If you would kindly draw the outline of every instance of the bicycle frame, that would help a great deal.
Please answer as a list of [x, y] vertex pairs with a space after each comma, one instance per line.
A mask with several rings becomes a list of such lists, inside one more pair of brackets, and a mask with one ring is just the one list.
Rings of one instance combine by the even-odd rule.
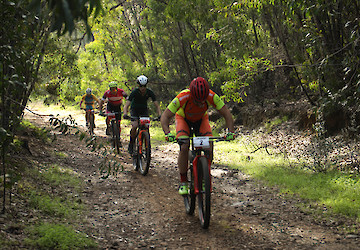
[[[198, 159], [202, 156], [205, 156], [201, 154], [201, 152], [206, 152], [202, 150], [197, 152], [195, 157], [192, 162], [193, 173], [194, 177], [194, 191], [195, 195], [199, 194], [198, 177], [198, 169], [197, 167]], [[206, 157], [205, 155], [206, 158], [208, 163], [208, 167], [210, 179], [210, 190], [212, 191], [211, 173], [211, 163], [209, 157]]]
[[[142, 133], [145, 131], [149, 131], [150, 123], [150, 117], [139, 117], [138, 120], [139, 123], [137, 131], [137, 137], [140, 138], [142, 137]], [[139, 154], [142, 154], [142, 140], [139, 140]]]
[[204, 156], [207, 160], [210, 179], [210, 189], [212, 192], [211, 173], [211, 161], [208, 155], [207, 154], [207, 149], [211, 149], [210, 143], [214, 141], [219, 141], [225, 139], [222, 137], [207, 137], [199, 136], [197, 137], [190, 137], [189, 139], [191, 143], [191, 151], [188, 153], [192, 155], [191, 156], [190, 166], [188, 167], [192, 167], [192, 169], [194, 177], [194, 192], [196, 196], [199, 192], [198, 179], [198, 171], [197, 164], [200, 157]]
[[85, 112], [86, 122], [90, 123], [88, 125], [88, 127], [87, 125], [90, 135], [93, 135], [94, 134], [95, 118], [95, 113], [94, 109], [83, 109]]
[[148, 172], [150, 167], [151, 153], [150, 132], [149, 134], [150, 121], [150, 117], [131, 117], [132, 122], [137, 120], [138, 124], [136, 132], [136, 149], [132, 156], [133, 158], [133, 165], [135, 170], [139, 170], [140, 173], [145, 176]]
[[191, 174], [190, 187], [189, 194], [184, 196], [184, 201], [186, 212], [187, 214], [192, 215], [194, 212], [196, 200], [198, 201], [198, 207], [200, 223], [204, 229], [208, 228], [210, 222], [211, 198], [212, 187], [211, 174], [211, 161], [207, 150], [212, 150], [212, 142], [217, 141], [225, 140], [225, 137], [191, 137], [187, 139], [182, 139], [178, 140], [181, 147], [181, 141], [185, 140], [191, 142], [191, 148], [189, 160], [190, 162], [189, 166]]
[[90, 120], [91, 118], [92, 117], [90, 116], [95, 115], [95, 110], [93, 109], [84, 109], [84, 110], [86, 113], [86, 118], [87, 116]]
[[114, 126], [117, 126], [117, 134], [113, 131], [112, 131], [113, 141], [113, 147], [116, 148], [118, 154], [120, 152], [119, 147], [121, 147], [120, 136], [121, 127], [120, 126], [120, 119], [116, 119], [116, 115], [119, 114], [121, 114], [121, 112], [109, 112], [102, 115], [108, 117], [111, 123], [112, 130]]
[[[121, 114], [121, 112], [108, 112], [110, 113], [106, 113], [105, 116], [107, 116], [111, 122], [112, 120], [115, 121], [116, 119], [116, 114], [119, 114], [117, 113]], [[120, 120], [121, 119], [117, 120], [120, 121]]]

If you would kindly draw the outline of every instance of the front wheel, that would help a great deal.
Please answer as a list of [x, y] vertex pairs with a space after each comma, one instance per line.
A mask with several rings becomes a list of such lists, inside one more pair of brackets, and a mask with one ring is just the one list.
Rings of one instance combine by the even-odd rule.
[[211, 183], [209, 167], [206, 157], [200, 157], [197, 164], [198, 172], [198, 186], [199, 190], [198, 199], [198, 205], [199, 217], [201, 225], [204, 229], [209, 228], [210, 218], [211, 194]]
[[94, 135], [94, 129], [95, 125], [93, 124], [95, 124], [94, 121], [94, 114], [91, 112], [89, 116], [89, 133], [91, 136]]
[[140, 137], [138, 141], [139, 145], [138, 148], [138, 152], [139, 172], [143, 175], [145, 176], [148, 173], [150, 165], [151, 155], [151, 151], [150, 136], [148, 131], [142, 131], [140, 135], [139, 134]]
[[120, 152], [120, 134], [118, 124], [117, 122], [113, 121], [112, 124], [113, 140], [113, 146], [116, 150], [118, 155]]
[[191, 180], [189, 183], [189, 194], [185, 195], [183, 195], [185, 208], [187, 214], [192, 215], [194, 214], [196, 199], [194, 188], [194, 180], [192, 166], [190, 169], [191, 179]]
[[138, 137], [136, 137], [135, 144], [134, 142], [133, 149], [132, 158], [134, 170], [137, 171], [138, 171], [139, 167], [139, 159], [138, 154], [139, 148], [138, 150], [139, 146]]

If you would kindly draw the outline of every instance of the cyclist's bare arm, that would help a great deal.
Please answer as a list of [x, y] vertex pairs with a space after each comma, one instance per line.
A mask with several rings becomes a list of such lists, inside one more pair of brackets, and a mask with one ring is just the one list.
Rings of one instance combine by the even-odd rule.
[[168, 134], [170, 132], [170, 128], [169, 127], [170, 121], [175, 114], [171, 112], [167, 107], [161, 116], [161, 118], [160, 120], [162, 128], [165, 134]]
[[124, 106], [123, 111], [124, 113], [123, 114], [124, 116], [127, 115], [129, 107], [131, 103], [129, 100], [126, 100], [126, 102]]
[[158, 102], [159, 101], [155, 101], [153, 102], [157, 110], [158, 116], [161, 116], [162, 115], [161, 112], [160, 106]]
[[102, 110], [103, 105], [104, 101], [103, 99], [100, 99], [99, 106], [99, 110]]
[[228, 108], [227, 108], [225, 104], [220, 110], [218, 110], [220, 114], [224, 117], [226, 123], [226, 127], [230, 130], [228, 131], [234, 132], [234, 121], [231, 113]]

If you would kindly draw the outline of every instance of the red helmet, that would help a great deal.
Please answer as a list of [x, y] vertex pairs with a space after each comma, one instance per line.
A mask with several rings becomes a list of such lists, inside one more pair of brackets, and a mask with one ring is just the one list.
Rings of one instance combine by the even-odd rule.
[[198, 77], [193, 79], [190, 85], [190, 89], [191, 95], [196, 101], [202, 102], [206, 100], [209, 94], [209, 85], [207, 81], [203, 78], [202, 77]]

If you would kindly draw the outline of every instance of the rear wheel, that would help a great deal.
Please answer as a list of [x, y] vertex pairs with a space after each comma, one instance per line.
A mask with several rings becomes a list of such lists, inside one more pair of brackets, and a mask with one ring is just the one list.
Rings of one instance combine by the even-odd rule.
[[205, 229], [209, 227], [210, 219], [211, 194], [211, 184], [209, 168], [208, 163], [206, 157], [200, 157], [197, 164], [198, 170], [198, 186], [199, 190], [198, 199], [198, 203], [199, 217], [201, 225]]
[[141, 147], [139, 147], [137, 153], [138, 153], [139, 171], [142, 175], [146, 175], [148, 173], [150, 165], [151, 155], [151, 151], [150, 136], [148, 131], [142, 131], [141, 136], [141, 138], [139, 138], [139, 146], [141, 140]]
[[191, 180], [189, 184], [189, 194], [185, 195], [183, 195], [185, 208], [187, 214], [192, 215], [194, 214], [196, 197], [194, 192], [194, 181], [192, 168], [190, 168], [191, 178]]

